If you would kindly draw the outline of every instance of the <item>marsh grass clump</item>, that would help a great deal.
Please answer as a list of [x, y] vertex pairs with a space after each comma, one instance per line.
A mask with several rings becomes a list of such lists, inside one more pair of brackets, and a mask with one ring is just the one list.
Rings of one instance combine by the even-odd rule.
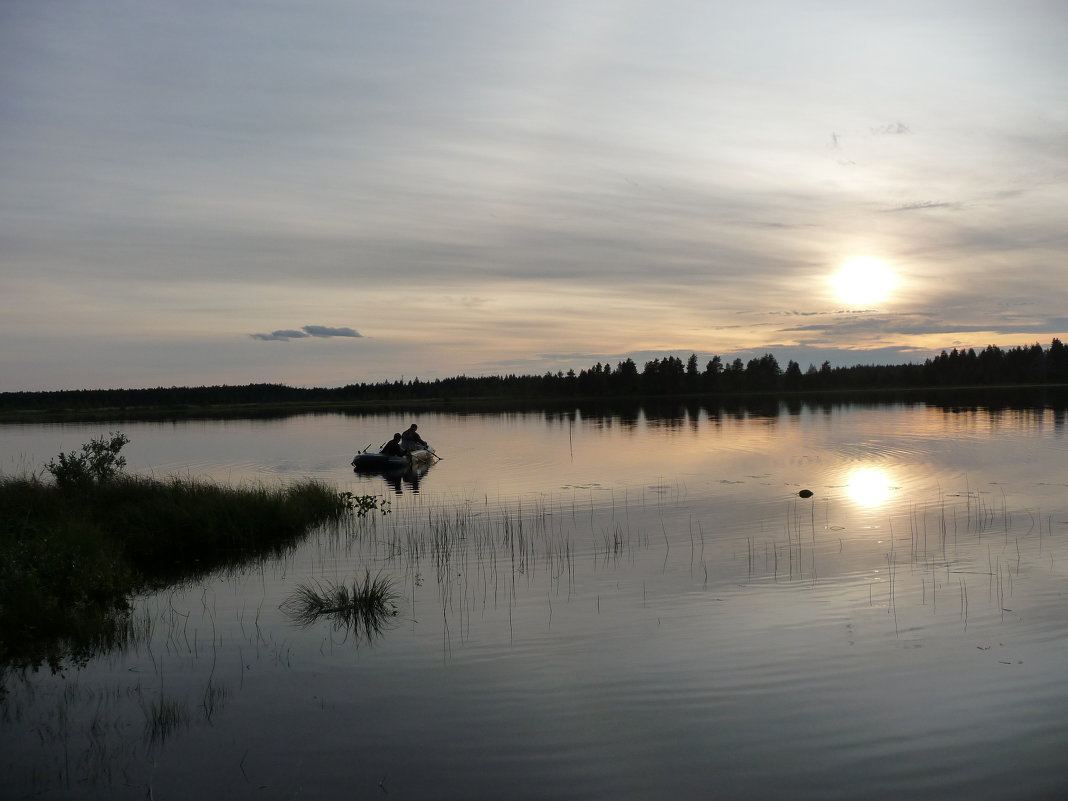
[[335, 630], [346, 629], [352, 632], [358, 639], [362, 638], [370, 642], [382, 634], [397, 615], [397, 595], [392, 579], [379, 574], [372, 578], [370, 572], [366, 570], [362, 585], [358, 579], [354, 579], [351, 585], [326, 581], [300, 585], [280, 607], [293, 621], [302, 626], [309, 626], [324, 618], [332, 619]]
[[66, 642], [95, 642], [88, 630], [99, 626], [120, 631], [131, 593], [227, 568], [291, 548], [312, 526], [340, 519], [354, 508], [351, 494], [338, 491], [319, 481], [307, 480], [284, 487], [231, 487], [179, 477], [164, 480], [124, 474], [120, 449], [129, 441], [124, 435], [115, 433], [82, 446], [81, 451], [62, 454], [40, 474], [0, 478], [0, 665], [53, 661], [58, 650], [70, 654]]
[[232, 487], [178, 477], [162, 481], [139, 477], [125, 477], [97, 489], [93, 506], [98, 517], [125, 546], [135, 564], [144, 569], [157, 569], [168, 575], [174, 565], [232, 563], [234, 557], [253, 551], [276, 553], [290, 545], [311, 526], [338, 519], [348, 511], [349, 505], [345, 496], [323, 483], [311, 480], [281, 488], [258, 486]]

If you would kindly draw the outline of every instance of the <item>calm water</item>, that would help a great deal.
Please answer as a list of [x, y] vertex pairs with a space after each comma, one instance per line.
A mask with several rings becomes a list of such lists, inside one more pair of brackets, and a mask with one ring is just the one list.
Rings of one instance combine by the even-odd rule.
[[[315, 532], [289, 556], [137, 601], [143, 641], [62, 673], [7, 674], [0, 732], [0, 795], [58, 798], [494, 798], [953, 799], [1064, 798], [1068, 788], [1068, 453], [1064, 409], [953, 410], [918, 405], [838, 406], [713, 415], [698, 407], [670, 415], [423, 414], [419, 429], [444, 458], [420, 476], [356, 476], [347, 465], [357, 449], [386, 439], [412, 420], [391, 415], [294, 417], [280, 420], [0, 427], [0, 471], [22, 472], [113, 428], [129, 435], [128, 470], [274, 483], [312, 476], [389, 501], [391, 512]], [[395, 580], [400, 608], [389, 629], [369, 640], [328, 619], [301, 628], [280, 608], [300, 583], [353, 580], [369, 570]]]

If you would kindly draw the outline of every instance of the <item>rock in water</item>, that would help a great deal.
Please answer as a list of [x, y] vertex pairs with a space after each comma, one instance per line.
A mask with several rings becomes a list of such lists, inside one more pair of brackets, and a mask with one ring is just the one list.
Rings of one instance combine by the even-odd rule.
[[808, 489], [803, 489], [797, 494], [802, 498], [808, 498], [812, 497], [814, 493]]

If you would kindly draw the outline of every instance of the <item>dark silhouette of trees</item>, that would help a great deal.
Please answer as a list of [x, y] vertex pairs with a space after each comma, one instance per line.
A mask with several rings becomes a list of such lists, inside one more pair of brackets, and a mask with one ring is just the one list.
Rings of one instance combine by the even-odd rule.
[[1058, 338], [1054, 338], [1046, 354], [1046, 371], [1047, 379], [1051, 382], [1058, 383], [1068, 381], [1068, 348]]
[[641, 388], [645, 394], [656, 395], [668, 395], [681, 394], [684, 390], [685, 368], [680, 358], [669, 356], [663, 359], [655, 359], [645, 363], [641, 378]]
[[801, 371], [800, 366], [796, 361], [790, 360], [788, 363], [787, 368], [783, 375], [783, 380], [782, 384], [783, 388], [792, 391], [800, 390], [804, 377]]
[[721, 384], [721, 376], [723, 372], [723, 367], [721, 358], [716, 354], [707, 364], [703, 376], [703, 387], [704, 391], [712, 394], [719, 392]]
[[724, 370], [722, 376], [722, 391], [727, 393], [734, 392], [740, 392], [746, 390], [744, 379], [744, 366], [741, 358], [735, 358]]
[[686, 388], [688, 393], [692, 394], [700, 392], [701, 388], [701, 378], [698, 366], [698, 360], [696, 354], [692, 353], [686, 363]]
[[739, 357], [727, 364], [715, 354], [700, 371], [696, 353], [686, 360], [670, 355], [646, 362], [641, 371], [629, 357], [613, 366], [599, 363], [587, 369], [549, 372], [543, 375], [459, 376], [429, 381], [415, 379], [352, 384], [338, 388], [298, 388], [266, 383], [239, 386], [161, 387], [146, 389], [115, 389], [0, 393], [0, 412], [112, 410], [119, 412], [152, 409], [180, 415], [211, 407], [306, 406], [397, 402], [485, 400], [525, 401], [573, 398], [647, 397], [754, 393], [841, 392], [927, 388], [995, 387], [1009, 385], [1043, 385], [1068, 383], [1068, 347], [1055, 338], [1047, 349], [1037, 344], [1004, 349], [992, 344], [977, 353], [974, 349], [954, 349], [925, 360], [922, 364], [832, 366], [826, 361], [817, 369], [813, 364], [805, 371], [792, 359], [783, 371], [771, 352], [743, 363]]
[[782, 372], [777, 360], [771, 353], [765, 353], [761, 358], [751, 360], [746, 364], [745, 377], [746, 388], [752, 391], [765, 392], [779, 389]]

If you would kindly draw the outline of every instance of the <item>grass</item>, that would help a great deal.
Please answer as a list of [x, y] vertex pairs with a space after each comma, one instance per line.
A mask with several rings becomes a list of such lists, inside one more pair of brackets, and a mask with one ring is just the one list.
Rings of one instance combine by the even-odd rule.
[[130, 476], [99, 487], [94, 494], [93, 507], [112, 535], [122, 542], [133, 563], [143, 570], [166, 574], [170, 564], [189, 566], [197, 560], [228, 561], [228, 556], [258, 549], [286, 546], [311, 526], [341, 517], [350, 507], [345, 495], [320, 482], [310, 480], [282, 488], [255, 486], [232, 487], [182, 478], [174, 478], [164, 481]]
[[301, 584], [280, 607], [295, 622], [303, 626], [309, 626], [324, 618], [332, 619], [335, 629], [349, 629], [358, 639], [362, 638], [370, 642], [383, 633], [397, 613], [397, 596], [392, 579], [381, 575], [371, 577], [370, 571], [366, 571], [363, 583], [354, 578], [351, 587], [345, 583], [319, 582], [312, 584]]
[[283, 488], [224, 486], [182, 478], [164, 480], [119, 474], [104, 480], [60, 483], [35, 476], [0, 477], [0, 665], [51, 662], [60, 650], [70, 654], [71, 643], [90, 651], [101, 630], [121, 639], [131, 593], [194, 577], [264, 555], [285, 552], [313, 525], [339, 519], [353, 507], [352, 497], [312, 479]]

